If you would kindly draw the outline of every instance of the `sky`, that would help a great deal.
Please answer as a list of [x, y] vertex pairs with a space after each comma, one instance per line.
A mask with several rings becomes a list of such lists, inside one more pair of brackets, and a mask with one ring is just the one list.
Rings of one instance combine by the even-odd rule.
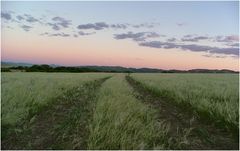
[[139, 68], [144, 67], [166, 69], [176, 69], [185, 70], [198, 68], [213, 69], [227, 69], [239, 71], [239, 6], [238, 1], [220, 2], [215, 1], [209, 2], [205, 1], [199, 2], [165, 2], [161, 1], [147, 2], [126, 1], [118, 2], [82, 2], [78, 1], [68, 2], [55, 1], [29, 2], [31, 1], [21, 2], [6, 1], [1, 3], [2, 7], [1, 14], [1, 28], [2, 32], [1, 43], [1, 61], [24, 62], [39, 64], [55, 64], [69, 66], [94, 65], [115, 66], [134, 67]]

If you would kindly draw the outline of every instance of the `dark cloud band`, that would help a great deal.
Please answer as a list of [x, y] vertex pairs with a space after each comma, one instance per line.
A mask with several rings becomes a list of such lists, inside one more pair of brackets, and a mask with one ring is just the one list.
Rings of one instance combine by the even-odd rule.
[[155, 41], [152, 41], [148, 42], [142, 42], [138, 44], [141, 46], [156, 48], [163, 48], [167, 49], [178, 48], [185, 50], [187, 50], [195, 52], [207, 52], [215, 54], [221, 54], [230, 55], [239, 56], [239, 48], [232, 47], [228, 48], [224, 48], [214, 47], [198, 45], [193, 44], [189, 45], [178, 44], [167, 42]]

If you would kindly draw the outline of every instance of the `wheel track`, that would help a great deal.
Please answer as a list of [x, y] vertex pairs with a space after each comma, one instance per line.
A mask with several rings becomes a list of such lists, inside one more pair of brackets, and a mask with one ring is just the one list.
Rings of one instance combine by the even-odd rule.
[[64, 95], [59, 97], [54, 103], [47, 107], [39, 113], [34, 116], [30, 121], [26, 121], [22, 126], [23, 131], [20, 133], [15, 133], [10, 135], [6, 140], [2, 140], [1, 147], [2, 145], [2, 149], [87, 149], [87, 139], [89, 131], [87, 126], [89, 122], [92, 118], [92, 114], [94, 106], [94, 102], [93, 102], [96, 98], [96, 92], [105, 81], [111, 77], [109, 77], [98, 80], [96, 80], [87, 83], [80, 87], [69, 90]]
[[[131, 86], [132, 86], [136, 93], [135, 95], [136, 97], [157, 110], [159, 115], [159, 120], [164, 120], [170, 123], [170, 128], [169, 133], [170, 137], [175, 138], [184, 137], [186, 134], [186, 130], [191, 133], [187, 137], [188, 143], [177, 149], [238, 149], [239, 147], [238, 140], [236, 140], [226, 131], [218, 128], [213, 124], [207, 124], [199, 119], [194, 115], [194, 111], [184, 110], [184, 108], [181, 108], [169, 101], [164, 98], [158, 97], [153, 94], [149, 89], [145, 88], [138, 82], [129, 76], [126, 76], [126, 79]], [[176, 149], [175, 147], [171, 149]], [[188, 108], [188, 106], [185, 107]]]

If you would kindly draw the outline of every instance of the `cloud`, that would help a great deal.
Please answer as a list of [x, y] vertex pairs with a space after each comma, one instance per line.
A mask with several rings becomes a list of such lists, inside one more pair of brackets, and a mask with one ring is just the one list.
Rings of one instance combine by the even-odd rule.
[[231, 43], [226, 45], [234, 47], [239, 47], [239, 43]]
[[210, 37], [204, 36], [199, 36], [193, 37], [192, 36], [188, 37], [186, 39], [186, 37], [181, 39], [181, 41], [185, 41], [183, 42], [187, 41], [194, 42], [198, 42], [199, 40], [203, 40], [210, 39]]
[[78, 26], [77, 28], [80, 29], [89, 29], [100, 30], [104, 29], [109, 28], [109, 25], [104, 22], [96, 22], [98, 23], [90, 24], [92, 23], [79, 25]]
[[56, 24], [65, 28], [66, 28], [70, 27], [68, 26], [71, 25], [71, 20], [67, 20], [61, 17], [55, 17], [51, 19], [56, 22]]
[[44, 36], [42, 35], [46, 35], [50, 37], [58, 37], [56, 36], [65, 37], [70, 37], [70, 34], [62, 33], [64, 32], [60, 33], [55, 33], [53, 34], [47, 32], [40, 34], [40, 35]]
[[218, 53], [222, 54], [231, 55], [239, 56], [239, 48], [232, 48], [234, 47], [228, 48], [216, 48], [218, 47], [214, 48], [209, 52], [214, 53]]
[[134, 40], [137, 41], [139, 40], [137, 39], [144, 38], [145, 33], [143, 32], [135, 33], [131, 32], [127, 32], [129, 33], [124, 34], [126, 33], [120, 34], [114, 34], [114, 38], [118, 40], [121, 39], [129, 39], [127, 38], [132, 39]]
[[36, 22], [40, 21], [39, 20], [30, 15], [27, 14], [23, 15], [27, 18], [25, 20], [30, 23]]
[[90, 35], [97, 33], [95, 32], [87, 33], [80, 31], [77, 33], [81, 36]]
[[144, 23], [140, 24], [130, 25], [134, 28], [152, 28], [156, 26], [159, 26], [161, 24], [157, 23]]
[[19, 21], [24, 20], [24, 19], [25, 18], [20, 15], [16, 16], [16, 17]]
[[209, 54], [204, 54], [206, 55], [202, 55], [202, 56], [210, 58], [214, 57], [215, 58], [226, 58], [226, 56], [219, 55], [221, 56], [217, 55]]
[[114, 38], [118, 40], [123, 39], [131, 39], [135, 41], [145, 41], [147, 37], [148, 38], [155, 38], [160, 36], [160, 35], [154, 32], [137, 32], [139, 33], [127, 32], [129, 33], [118, 34], [114, 34]]
[[52, 29], [57, 31], [61, 29], [62, 28], [68, 28], [71, 24], [72, 26], [71, 20], [68, 20], [62, 17], [56, 16], [58, 17], [53, 17], [52, 20], [52, 22], [45, 23], [48, 25], [52, 27]]
[[182, 37], [186, 38], [190, 38], [194, 36], [195, 35], [193, 35], [187, 34], [189, 35], [185, 35]]
[[239, 42], [239, 36], [237, 35], [231, 35], [229, 36], [218, 36], [214, 39], [218, 42]]
[[95, 23], [91, 23], [78, 25], [77, 28], [82, 30], [85, 29], [89, 29], [100, 30], [108, 28], [117, 29], [127, 29], [129, 26], [135, 28], [139, 28], [143, 27], [148, 28], [152, 28], [157, 25], [159, 25], [159, 23], [146, 23], [131, 25], [133, 24], [120, 24], [122, 23], [118, 24], [108, 24], [104, 22], [99, 22]]
[[51, 26], [53, 30], [60, 30], [60, 27], [55, 23], [47, 23], [47, 25]]
[[42, 33], [40, 34], [41, 36], [48, 35], [50, 34], [47, 32]]
[[23, 26], [20, 26], [23, 30], [27, 32], [31, 29], [33, 28], [33, 27], [25, 25], [21, 25]]
[[205, 50], [205, 52], [214, 48], [209, 46], [205, 46], [192, 44], [190, 45], [178, 45], [181, 49], [186, 50], [188, 50], [196, 52], [203, 51], [204, 52]]
[[70, 34], [60, 33], [55, 33], [57, 34], [52, 34], [49, 36], [57, 36], [66, 37], [70, 37]]
[[149, 28], [153, 28], [155, 26], [152, 24], [145, 23], [143, 24], [132, 25], [133, 28], [139, 28], [144, 27]]
[[73, 37], [77, 38], [79, 36], [77, 34], [73, 34]]
[[163, 48], [167, 49], [178, 48], [179, 46], [173, 43], [166, 42], [156, 41], [151, 41], [149, 42], [142, 42], [138, 44], [141, 46], [149, 47], [156, 48]]
[[110, 25], [111, 28], [118, 29], [126, 29], [127, 27], [127, 25], [123, 24], [114, 24]]
[[174, 38], [171, 38], [166, 40], [169, 42], [174, 42], [178, 39]]
[[155, 41], [152, 41], [148, 42], [142, 42], [138, 44], [141, 46], [156, 48], [164, 48], [166, 49], [179, 48], [183, 50], [187, 50], [195, 52], [208, 52], [214, 54], [221, 54], [230, 55], [239, 56], [239, 48], [229, 47], [231, 48], [223, 48], [215, 47], [205, 46], [192, 44], [190, 45], [178, 44], [167, 42]]
[[12, 18], [11, 14], [6, 12], [1, 12], [1, 18], [2, 18], [6, 20], [11, 20]]

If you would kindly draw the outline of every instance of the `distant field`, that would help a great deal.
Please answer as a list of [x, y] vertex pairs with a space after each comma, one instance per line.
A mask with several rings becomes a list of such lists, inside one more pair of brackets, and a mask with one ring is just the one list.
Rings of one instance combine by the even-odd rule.
[[2, 123], [1, 127], [2, 131], [2, 148], [5, 149], [237, 149], [238, 145], [238, 141], [232, 133], [238, 131], [238, 105], [239, 103], [238, 74], [152, 74], [148, 73], [144, 74], [104, 73], [13, 73], [2, 73], [1, 105]]

